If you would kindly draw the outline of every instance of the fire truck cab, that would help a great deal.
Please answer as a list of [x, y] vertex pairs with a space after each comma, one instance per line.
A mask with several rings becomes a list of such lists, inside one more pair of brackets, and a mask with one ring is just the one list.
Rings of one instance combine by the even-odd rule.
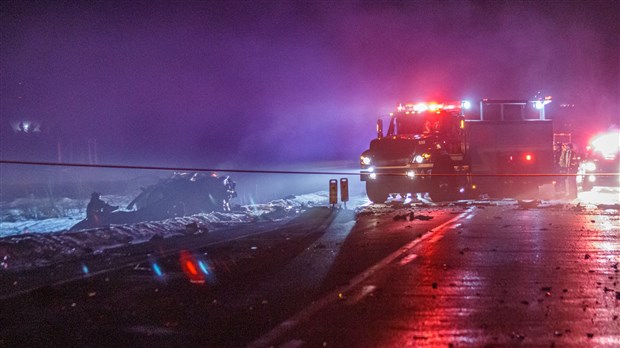
[[390, 193], [397, 193], [401, 194], [421, 192], [429, 192], [434, 200], [445, 200], [454, 198], [468, 184], [466, 174], [470, 173], [465, 130], [465, 120], [462, 110], [467, 104], [460, 102], [453, 103], [424, 103], [400, 105], [395, 112], [390, 114], [387, 124], [387, 133], [383, 133], [383, 119], [377, 121], [377, 138], [371, 141], [369, 149], [363, 152], [360, 158], [361, 172], [361, 180], [366, 182], [366, 191], [370, 200], [377, 203], [385, 201]]
[[427, 193], [433, 201], [453, 200], [467, 197], [474, 192], [497, 193], [509, 196], [510, 190], [537, 191], [539, 185], [550, 178], [554, 171], [553, 150], [553, 131], [551, 121], [544, 118], [544, 104], [551, 100], [536, 101], [533, 109], [538, 109], [537, 102], [542, 106], [537, 118], [530, 118], [527, 113], [530, 102], [526, 100], [505, 100], [499, 101], [485, 99], [480, 102], [480, 115], [478, 119], [466, 119], [464, 111], [471, 106], [468, 102], [436, 103], [424, 103], [401, 105], [389, 116], [385, 135], [382, 118], [377, 121], [377, 137], [371, 141], [369, 149], [360, 155], [360, 179], [365, 182], [367, 195], [372, 202], [383, 204], [390, 194]]

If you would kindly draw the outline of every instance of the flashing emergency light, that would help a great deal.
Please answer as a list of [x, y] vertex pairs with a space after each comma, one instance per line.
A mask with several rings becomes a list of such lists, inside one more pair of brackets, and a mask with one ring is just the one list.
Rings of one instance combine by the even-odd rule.
[[[404, 112], [407, 114], [412, 114], [419, 113], [427, 111], [436, 112], [443, 110], [467, 109], [471, 106], [471, 102], [465, 101], [457, 102], [446, 103], [428, 102], [424, 103], [424, 102], [413, 104], [399, 104], [397, 107], [397, 112]], [[390, 116], [393, 116], [393, 113], [390, 113]]]
[[430, 108], [424, 103], [419, 103], [414, 106], [413, 105], [413, 110], [418, 112], [422, 112], [427, 110]]
[[540, 110], [544, 108], [544, 106], [552, 102], [552, 98], [551, 96], [547, 96], [543, 98], [545, 99], [539, 100], [532, 101], [535, 109]]
[[428, 105], [428, 109], [431, 111], [436, 111], [440, 110], [444, 108], [444, 105], [442, 104], [431, 103]]

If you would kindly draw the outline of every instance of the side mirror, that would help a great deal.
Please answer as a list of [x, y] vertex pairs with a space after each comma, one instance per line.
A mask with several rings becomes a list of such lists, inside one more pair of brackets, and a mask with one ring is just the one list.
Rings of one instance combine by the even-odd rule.
[[377, 122], [377, 138], [379, 139], [383, 138], [383, 123], [382, 119], [378, 119]]

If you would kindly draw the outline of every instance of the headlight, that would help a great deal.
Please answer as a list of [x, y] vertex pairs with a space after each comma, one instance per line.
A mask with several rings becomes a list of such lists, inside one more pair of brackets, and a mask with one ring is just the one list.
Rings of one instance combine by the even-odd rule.
[[588, 181], [592, 183], [596, 181], [596, 177], [593, 175], [589, 175], [588, 177]]
[[591, 162], [587, 162], [586, 164], [585, 162], [585, 170], [588, 171], [594, 171], [596, 170], [596, 166], [595, 163]]
[[416, 155], [414, 158], [414, 162], [417, 163], [422, 163], [425, 161], [429, 160], [431, 156], [429, 153], [423, 153], [420, 155]]
[[371, 163], [371, 159], [370, 157], [362, 156], [361, 155], [360, 160], [361, 164], [365, 165], [369, 165]]

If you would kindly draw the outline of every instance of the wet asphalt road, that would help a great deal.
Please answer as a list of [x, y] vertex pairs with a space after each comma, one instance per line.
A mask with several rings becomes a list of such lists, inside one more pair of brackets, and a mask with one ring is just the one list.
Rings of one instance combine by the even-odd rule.
[[[617, 211], [567, 205], [542, 207], [495, 203], [436, 207], [430, 206], [377, 205], [357, 212], [315, 208], [291, 221], [267, 226], [247, 226], [235, 230], [236, 237], [226, 243], [201, 242], [200, 238], [173, 241], [196, 259], [208, 265], [208, 274], [195, 279], [180, 267], [179, 253], [172, 252], [139, 257], [139, 251], [126, 253], [127, 266], [24, 293], [1, 302], [0, 346], [134, 346], [239, 347], [250, 346], [319, 347], [484, 346], [620, 346], [620, 278], [620, 223]], [[161, 245], [169, 241], [157, 241], [159, 249], [172, 250]], [[154, 273], [155, 262], [164, 275]], [[142, 245], [140, 251], [156, 249]]]
[[619, 218], [616, 210], [593, 214], [578, 207], [525, 208], [517, 206], [478, 206], [446, 226], [435, 230], [422, 242], [398, 251], [394, 258], [368, 277], [323, 299], [324, 303], [311, 310], [306, 309], [291, 317], [279, 327], [255, 342], [257, 346], [265, 345], [353, 347], [518, 346], [620, 347], [620, 239]]

